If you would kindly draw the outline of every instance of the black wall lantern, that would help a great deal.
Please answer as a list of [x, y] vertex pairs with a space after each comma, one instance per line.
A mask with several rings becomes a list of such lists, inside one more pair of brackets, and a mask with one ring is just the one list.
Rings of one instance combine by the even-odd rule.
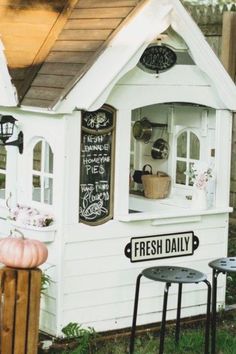
[[23, 152], [23, 132], [21, 131], [19, 132], [17, 140], [7, 142], [8, 139], [12, 137], [14, 130], [16, 120], [17, 121], [13, 116], [9, 115], [0, 115], [0, 139], [2, 142], [0, 145], [8, 146], [9, 145], [17, 146], [21, 155]]

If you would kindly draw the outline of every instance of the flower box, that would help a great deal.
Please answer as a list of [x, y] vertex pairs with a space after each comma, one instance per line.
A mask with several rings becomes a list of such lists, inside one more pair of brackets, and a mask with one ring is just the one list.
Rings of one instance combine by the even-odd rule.
[[53, 242], [55, 238], [56, 230], [56, 229], [55, 225], [51, 225], [46, 227], [37, 227], [28, 225], [24, 225], [17, 222], [18, 221], [9, 220], [10, 223], [12, 227], [11, 228], [12, 230], [16, 229], [20, 231], [26, 238], [39, 240], [45, 243]]
[[18, 204], [13, 208], [9, 208], [9, 214], [8, 219], [11, 226], [11, 230], [15, 229], [22, 233], [26, 238], [31, 239], [36, 239], [46, 243], [54, 241], [55, 237], [56, 229], [55, 225], [53, 223], [53, 216], [47, 213], [46, 214], [42, 212], [35, 208], [28, 206]]

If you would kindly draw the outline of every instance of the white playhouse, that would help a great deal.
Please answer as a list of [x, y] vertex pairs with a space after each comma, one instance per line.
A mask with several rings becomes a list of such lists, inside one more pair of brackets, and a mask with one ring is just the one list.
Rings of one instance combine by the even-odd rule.
[[[227, 255], [229, 200], [232, 113], [236, 111], [236, 87], [179, 0], [110, 1], [74, 1], [49, 48], [47, 54], [28, 81], [28, 87], [19, 95], [18, 87], [12, 84], [7, 52], [1, 47], [0, 68], [0, 100], [1, 128], [9, 120], [15, 124], [13, 136], [2, 141], [0, 148], [0, 233], [3, 238], [15, 227], [27, 237], [38, 239], [46, 243], [49, 253], [48, 261], [42, 267], [52, 280], [46, 294], [42, 296], [40, 328], [53, 335], [60, 335], [62, 328], [70, 322], [77, 322], [85, 327], [92, 326], [97, 332], [131, 327], [136, 276], [145, 266], [174, 264], [197, 269], [207, 274], [211, 281], [211, 272], [207, 262]], [[143, 283], [140, 295], [138, 325], [161, 321], [163, 288], [146, 279]], [[185, 286], [183, 296], [183, 317], [206, 313], [206, 286], [197, 286]], [[54, 218], [49, 226], [43, 226], [26, 217], [17, 218], [13, 212], [17, 206], [37, 209], [42, 217]], [[174, 286], [170, 291], [168, 319], [175, 318], [177, 290]], [[219, 280], [218, 303], [224, 304], [225, 280], [222, 276]], [[15, 140], [18, 147], [8, 144]]]

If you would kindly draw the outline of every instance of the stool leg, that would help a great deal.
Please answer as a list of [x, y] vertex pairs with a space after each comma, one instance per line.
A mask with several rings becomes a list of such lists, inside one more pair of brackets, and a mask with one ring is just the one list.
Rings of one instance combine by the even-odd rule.
[[211, 346], [211, 353], [214, 354], [215, 354], [216, 342], [216, 314], [217, 296], [217, 280], [218, 274], [219, 274], [217, 270], [213, 269], [212, 278], [212, 327]]
[[180, 283], [178, 289], [178, 296], [177, 313], [176, 323], [175, 336], [175, 341], [177, 345], [179, 343], [180, 331], [180, 324], [181, 308], [182, 292], [182, 283]]
[[165, 285], [164, 294], [163, 305], [162, 316], [162, 320], [160, 336], [160, 341], [159, 354], [163, 354], [164, 352], [164, 342], [165, 334], [166, 316], [167, 304], [168, 298], [168, 294], [169, 288], [171, 285], [171, 283], [166, 283]]
[[138, 303], [139, 296], [140, 282], [142, 275], [142, 273], [138, 275], [136, 282], [135, 297], [134, 304], [133, 317], [131, 333], [130, 342], [130, 354], [133, 354], [134, 352], [134, 342], [135, 338], [136, 324], [137, 319]]
[[207, 314], [206, 319], [205, 336], [205, 354], [209, 354], [209, 344], [210, 334], [211, 316], [211, 285], [209, 281], [207, 280], [204, 281], [208, 288], [207, 297]]

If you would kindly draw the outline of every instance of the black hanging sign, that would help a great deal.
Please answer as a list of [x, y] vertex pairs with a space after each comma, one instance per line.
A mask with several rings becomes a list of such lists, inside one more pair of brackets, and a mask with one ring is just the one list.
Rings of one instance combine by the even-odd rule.
[[173, 50], [168, 47], [164, 45], [152, 45], [147, 48], [146, 49], [142, 55], [139, 62], [139, 66], [142, 68], [147, 69], [147, 71], [159, 73], [159, 72], [164, 71], [169, 69], [173, 66], [175, 65], [177, 58], [176, 54]]
[[198, 237], [194, 234], [192, 230], [188, 232], [176, 233], [171, 234], [155, 235], [143, 237], [135, 237], [131, 238], [130, 243], [127, 244], [125, 248], [125, 255], [129, 258], [131, 262], [138, 262], [152, 260], [192, 255], [199, 245], [199, 241]]
[[113, 196], [113, 174], [114, 144], [115, 110], [111, 107], [106, 105], [102, 108], [93, 112], [83, 112], [82, 117], [81, 142], [80, 176], [80, 197], [79, 218], [80, 222], [92, 225], [97, 225], [103, 223], [112, 218]]

